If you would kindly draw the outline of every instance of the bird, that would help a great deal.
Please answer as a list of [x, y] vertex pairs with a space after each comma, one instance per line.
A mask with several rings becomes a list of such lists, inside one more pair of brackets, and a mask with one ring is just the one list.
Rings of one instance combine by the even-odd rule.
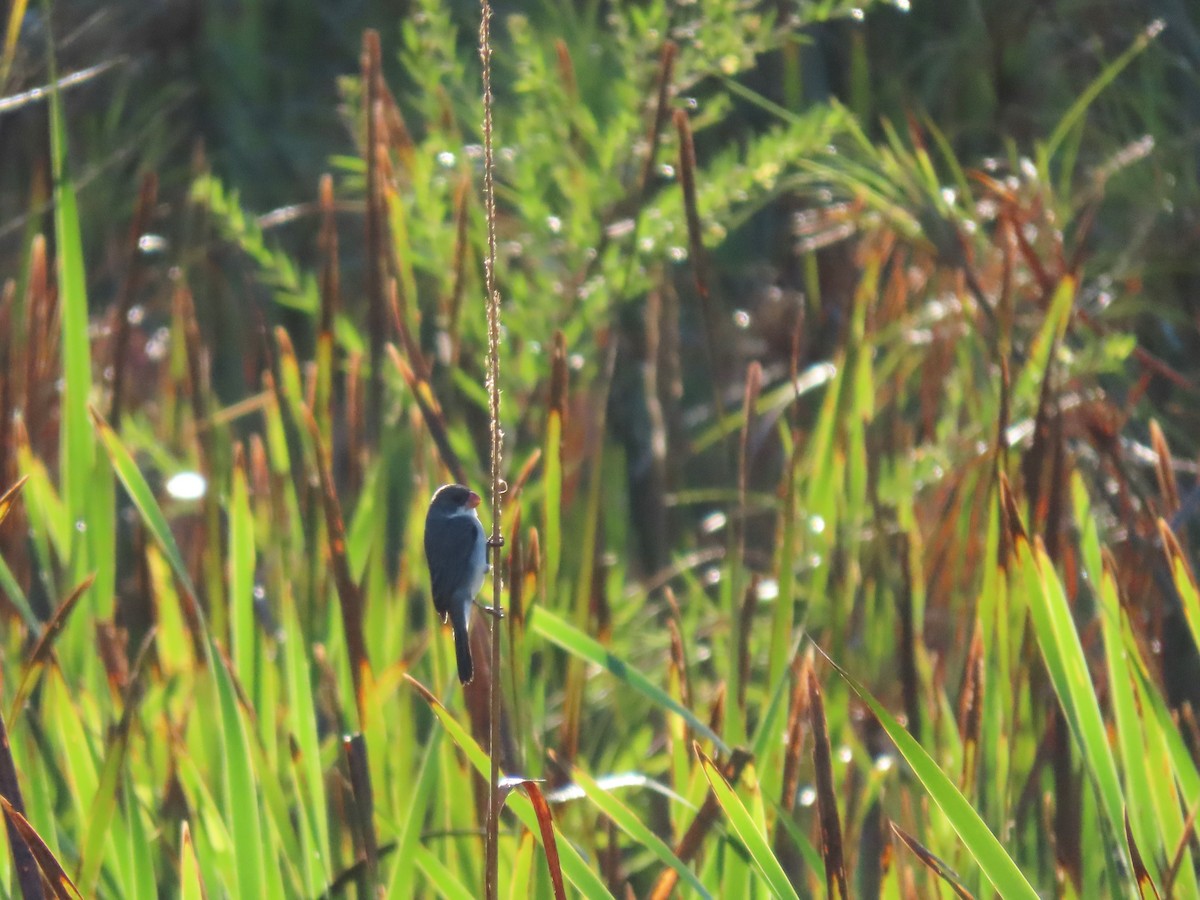
[[488, 571], [487, 544], [483, 527], [475, 511], [482, 500], [478, 494], [461, 484], [447, 484], [438, 488], [431, 500], [425, 522], [424, 543], [434, 606], [443, 623], [449, 622], [453, 629], [459, 680], [464, 686], [473, 679], [473, 665], [468, 635], [468, 625], [472, 606]]

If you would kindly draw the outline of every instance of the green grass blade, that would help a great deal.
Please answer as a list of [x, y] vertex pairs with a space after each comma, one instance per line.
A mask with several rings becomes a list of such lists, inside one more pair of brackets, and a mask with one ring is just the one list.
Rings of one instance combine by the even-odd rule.
[[1160, 20], [1155, 20], [1137, 36], [1129, 47], [1094, 79], [1075, 100], [1056, 125], [1039, 156], [1046, 165], [1053, 159], [1068, 135], [1084, 117], [1088, 109], [1095, 100], [1112, 82], [1163, 30], [1165, 24]]
[[166, 519], [148, 484], [127, 449], [116, 434], [100, 415], [93, 410], [92, 414], [97, 432], [107, 452], [114, 470], [140, 514], [149, 532], [161, 549], [178, 581], [194, 601], [197, 595], [189, 573]]
[[248, 729], [238, 702], [232, 680], [224, 660], [214, 653], [213, 667], [219, 701], [225, 790], [224, 795], [225, 815], [230, 827], [236, 864], [236, 882], [240, 897], [269, 897], [265, 873], [264, 847], [257, 790], [250, 747]]
[[255, 553], [255, 538], [245, 470], [241, 464], [234, 464], [228, 513], [229, 529], [228, 545], [229, 593], [232, 656], [239, 680], [254, 698], [258, 696], [255, 669], [255, 653], [256, 633], [254, 607]]
[[449, 867], [440, 860], [426, 846], [418, 845], [414, 853], [416, 865], [439, 895], [447, 900], [473, 900], [475, 895], [461, 883]]
[[[417, 682], [410, 680], [429, 704], [434, 714], [455, 743], [463, 752], [477, 772], [486, 780], [490, 775], [490, 762], [488, 756], [470, 734], [432, 694]], [[563, 875], [587, 898], [608, 898], [612, 896], [598, 876], [587, 864], [579, 852], [560, 832], [556, 824], [557, 843]], [[506, 802], [523, 825], [542, 842], [540, 827], [530, 800], [516, 791], [508, 793]]]
[[[86, 278], [77, 200], [73, 183], [67, 170], [66, 129], [59, 90], [55, 87], [50, 94], [50, 128], [51, 160], [55, 194], [54, 215], [63, 372], [63, 391], [61, 421], [60, 477], [64, 504], [72, 523], [87, 521], [88, 499], [95, 455], [94, 437], [88, 421], [88, 406], [92, 385]], [[88, 566], [87, 553], [75, 551], [72, 555], [72, 573], [76, 582], [82, 577]], [[56, 84], [57, 77], [51, 46], [49, 71], [51, 84]]]
[[597, 665], [665, 710], [675, 713], [685, 720], [694, 733], [710, 741], [721, 753], [728, 753], [730, 748], [704, 723], [641, 673], [607, 650], [597, 642], [543, 607], [537, 607], [531, 613], [529, 621], [530, 630], [578, 658]]
[[738, 797], [736, 792], [723, 777], [718, 767], [695, 744], [695, 751], [700, 760], [706, 778], [731, 827], [745, 846], [757, 870], [768, 886], [774, 898], [799, 898], [796, 892], [771, 848], [766, 835], [759, 829], [750, 813]]
[[1035, 633], [1054, 688], [1080, 750], [1082, 759], [1098, 790], [1100, 802], [1114, 836], [1125, 834], [1124, 802], [1116, 767], [1108, 741], [1108, 735], [1085, 657], [1062, 586], [1040, 542], [1032, 547], [1022, 534], [1015, 537], [1016, 572], [1023, 578], [1029, 601], [1028, 606]]
[[1038, 895], [995, 836], [951, 780], [943, 773], [934, 760], [881, 704], [859, 682], [830, 660], [834, 667], [856, 693], [868, 706], [931, 797], [945, 815], [965, 846], [995, 890], [1007, 900], [1037, 900]]
[[668, 845], [640, 820], [632, 810], [599, 784], [578, 766], [572, 769], [572, 779], [584, 792], [592, 803], [639, 846], [654, 855], [660, 862], [676, 871], [682, 879], [703, 897], [710, 898], [710, 894], [689, 867], [678, 858]]

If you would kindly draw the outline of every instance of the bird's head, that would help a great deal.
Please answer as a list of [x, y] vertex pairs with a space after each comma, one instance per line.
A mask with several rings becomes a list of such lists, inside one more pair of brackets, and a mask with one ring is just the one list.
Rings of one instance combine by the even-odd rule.
[[472, 510], [479, 506], [481, 499], [479, 495], [462, 484], [447, 484], [439, 488], [435, 493], [432, 499], [430, 508], [439, 510], [449, 514], [463, 510]]

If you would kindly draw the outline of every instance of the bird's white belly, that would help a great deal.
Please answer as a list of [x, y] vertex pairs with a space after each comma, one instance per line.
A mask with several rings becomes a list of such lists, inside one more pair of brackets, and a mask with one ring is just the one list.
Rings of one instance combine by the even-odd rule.
[[474, 575], [471, 587], [471, 598], [477, 596], [482, 587], [488, 569], [487, 560], [487, 542], [480, 524], [480, 534], [472, 553], [471, 566]]

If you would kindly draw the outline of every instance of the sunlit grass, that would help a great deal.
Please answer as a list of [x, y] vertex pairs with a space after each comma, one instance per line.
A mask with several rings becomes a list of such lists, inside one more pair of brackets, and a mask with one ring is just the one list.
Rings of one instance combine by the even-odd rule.
[[[21, 486], [2, 499], [0, 707], [8, 739], [0, 774], [10, 828], [0, 840], [0, 898], [33, 895], [37, 871], [86, 897], [478, 896], [483, 880], [488, 680], [499, 678], [505, 706], [498, 753], [508, 795], [500, 842], [500, 895], [551, 897], [561, 875], [571, 896], [924, 896], [952, 890], [982, 896], [1196, 896], [1194, 812], [1200, 799], [1193, 716], [1158, 651], [1167, 619], [1194, 643], [1200, 611], [1181, 494], [1163, 428], [1151, 429], [1155, 472], [1134, 471], [1120, 447], [1146, 420], [1132, 385], [1164, 370], [1129, 332], [1088, 305], [1114, 279], [1088, 262], [1079, 191], [1097, 190], [1073, 140], [1085, 110], [1072, 106], [1026, 166], [1017, 153], [978, 172], [931, 122], [872, 129], [833, 101], [797, 111], [757, 102], [778, 119], [730, 150], [709, 141], [751, 89], [730, 82], [801, 31], [717, 2], [678, 48], [662, 50], [669, 5], [655, 2], [616, 12], [604, 28], [577, 12], [507, 22], [498, 108], [504, 313], [502, 423], [507, 436], [502, 671], [483, 666], [487, 615], [474, 617], [478, 678], [464, 690], [430, 603], [420, 530], [431, 491], [453, 476], [486, 495], [487, 417], [474, 87], [452, 19], [432, 1], [403, 30], [403, 55], [416, 97], [345, 86], [359, 154], [321, 183], [316, 266], [296, 262], [210, 171], [196, 175], [188, 209], [207, 223], [138, 307], [165, 324], [161, 356], [117, 364], [87, 277], [60, 104], [50, 106], [55, 239], [33, 242], [23, 283], [28, 340], [7, 345], [0, 375]], [[738, 227], [782, 196], [806, 206], [803, 264], [852, 276], [776, 318], [733, 295], [721, 255]], [[206, 253], [220, 248], [264, 311], [243, 362], [250, 395], [231, 400], [212, 385], [218, 349]], [[1150, 40], [1141, 37], [1079, 96], [1094, 99]], [[365, 266], [377, 266], [376, 331], [367, 322]], [[186, 470], [204, 487], [197, 497], [173, 494], [168, 479]], [[811, 8], [813, 20], [853, 11], [827, 2]], [[112, 417], [113, 379], [123, 379], [125, 407]], [[364, 246], [362, 215], [377, 217]]]

